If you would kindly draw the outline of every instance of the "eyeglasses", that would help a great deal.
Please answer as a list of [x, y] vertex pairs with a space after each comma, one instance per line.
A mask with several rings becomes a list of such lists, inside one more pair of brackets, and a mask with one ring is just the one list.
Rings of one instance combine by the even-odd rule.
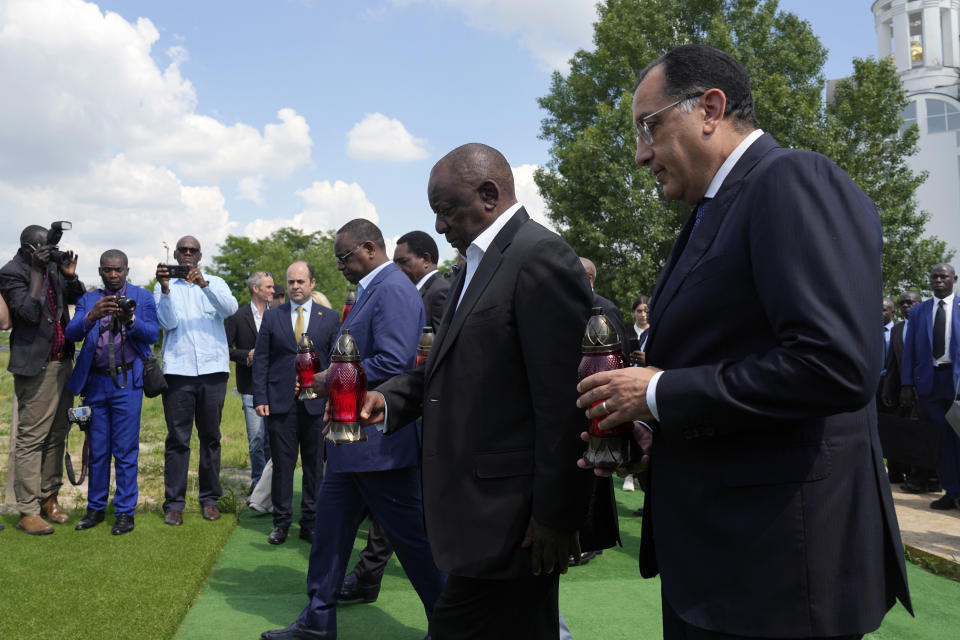
[[634, 125], [638, 141], [642, 141], [647, 145], [653, 144], [653, 134], [646, 121], [651, 118], [661, 113], [686, 101], [701, 96], [704, 92], [697, 93], [685, 96], [668, 105], [667, 105], [644, 117], [639, 119]]
[[355, 252], [365, 244], [365, 242], [359, 244], [355, 247], [348, 253], [341, 256], [335, 256], [338, 265], [344, 265], [347, 259]]
[[177, 246], [176, 251], [182, 254], [191, 254], [200, 252], [200, 247], [181, 247]]

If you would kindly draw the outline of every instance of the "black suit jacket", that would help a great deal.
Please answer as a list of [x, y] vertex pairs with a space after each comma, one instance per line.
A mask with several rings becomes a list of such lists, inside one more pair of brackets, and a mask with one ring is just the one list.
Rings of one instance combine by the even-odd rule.
[[[236, 363], [236, 386], [239, 393], [253, 395], [252, 364], [247, 365], [247, 358], [249, 351], [255, 347], [258, 333], [252, 310], [249, 304], [244, 304], [231, 316], [224, 323], [230, 359]], [[268, 306], [264, 314], [272, 310]]]
[[584, 445], [577, 436], [586, 426], [585, 414], [575, 406], [580, 346], [592, 298], [587, 279], [576, 255], [562, 239], [535, 222], [521, 208], [501, 229], [484, 255], [458, 309], [454, 308], [463, 286], [464, 271], [457, 276], [433, 347], [425, 365], [381, 384], [389, 409], [389, 428], [394, 429], [423, 415], [422, 476], [426, 526], [437, 567], [454, 575], [502, 580], [530, 574], [529, 550], [519, 548], [531, 515], [540, 523], [559, 530], [576, 531], [584, 520], [592, 475], [575, 467]]
[[[751, 144], [728, 176], [691, 237], [692, 215], [678, 237], [654, 293], [646, 355], [648, 364], [664, 369], [655, 393], [660, 422], [656, 424], [641, 544], [641, 571], [646, 577], [661, 573], [663, 597], [684, 620], [698, 627], [739, 636], [799, 637], [859, 634], [876, 629], [897, 597], [910, 609], [902, 546], [879, 444], [874, 400], [881, 368], [882, 336], [877, 328], [876, 311], [881, 305], [881, 229], [875, 206], [837, 165], [818, 153], [782, 149], [766, 134]], [[704, 304], [711, 300], [710, 322], [704, 322]]]
[[[19, 249], [17, 253], [0, 271], [0, 289], [10, 311], [12, 330], [10, 340], [11, 354], [8, 366], [10, 372], [18, 375], [33, 376], [41, 372], [49, 357], [50, 344], [53, 334], [53, 320], [45, 310], [47, 306], [44, 289], [39, 300], [28, 296], [31, 267], [31, 260]], [[59, 268], [54, 268], [51, 272], [58, 306], [62, 308], [64, 328], [70, 321], [68, 305], [76, 303], [85, 291], [83, 283], [77, 278], [67, 282]], [[72, 359], [75, 347], [72, 342], [67, 341], [65, 347], [66, 355]]]
[[881, 396], [893, 402], [894, 407], [898, 404], [901, 387], [900, 380], [904, 346], [904, 333], [905, 321], [900, 321], [891, 329], [890, 346], [884, 368], [886, 372], [881, 383]]
[[428, 279], [420, 290], [420, 294], [423, 300], [428, 325], [433, 327], [435, 333], [438, 330], [445, 307], [446, 300], [451, 287], [451, 281], [443, 277], [437, 272]]
[[[271, 414], [289, 413], [295, 409], [295, 394], [297, 345], [291, 319], [291, 300], [264, 314], [255, 347], [253, 362], [253, 384], [254, 406], [269, 405]], [[313, 342], [315, 351], [321, 362], [319, 372], [329, 367], [329, 356], [339, 331], [339, 316], [335, 311], [313, 302], [306, 331]], [[304, 401], [307, 412], [312, 415], [322, 415], [325, 404], [324, 398]]]

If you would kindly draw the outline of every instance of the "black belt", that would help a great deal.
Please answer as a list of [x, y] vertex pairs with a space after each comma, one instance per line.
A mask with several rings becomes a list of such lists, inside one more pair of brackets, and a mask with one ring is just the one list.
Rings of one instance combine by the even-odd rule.
[[[117, 365], [115, 368], [115, 374], [120, 375], [125, 371], [130, 371], [133, 367], [133, 362], [129, 363], [126, 363], [122, 365]], [[94, 373], [109, 376], [113, 373], [110, 369], [94, 367], [90, 370]]]
[[934, 370], [941, 370], [952, 369], [952, 363], [940, 363], [934, 365]]

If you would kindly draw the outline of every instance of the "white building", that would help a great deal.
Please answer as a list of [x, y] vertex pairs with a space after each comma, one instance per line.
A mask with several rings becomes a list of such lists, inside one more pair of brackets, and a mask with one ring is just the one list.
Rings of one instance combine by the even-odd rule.
[[918, 123], [919, 132], [919, 153], [908, 161], [913, 170], [929, 172], [928, 180], [917, 190], [919, 206], [932, 214], [925, 231], [944, 241], [955, 251], [954, 265], [960, 270], [960, 0], [876, 0], [872, 6], [875, 22], [879, 58], [893, 56], [897, 69], [911, 102], [903, 112], [904, 124]]

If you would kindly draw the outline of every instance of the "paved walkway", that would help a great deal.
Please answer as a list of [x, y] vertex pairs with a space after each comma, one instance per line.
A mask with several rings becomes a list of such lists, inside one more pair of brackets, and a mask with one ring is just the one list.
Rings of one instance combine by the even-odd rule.
[[936, 572], [960, 581], [960, 510], [942, 511], [933, 510], [928, 505], [942, 494], [912, 494], [901, 491], [898, 485], [893, 485], [892, 490], [903, 542], [908, 554], [912, 554], [914, 561]]

